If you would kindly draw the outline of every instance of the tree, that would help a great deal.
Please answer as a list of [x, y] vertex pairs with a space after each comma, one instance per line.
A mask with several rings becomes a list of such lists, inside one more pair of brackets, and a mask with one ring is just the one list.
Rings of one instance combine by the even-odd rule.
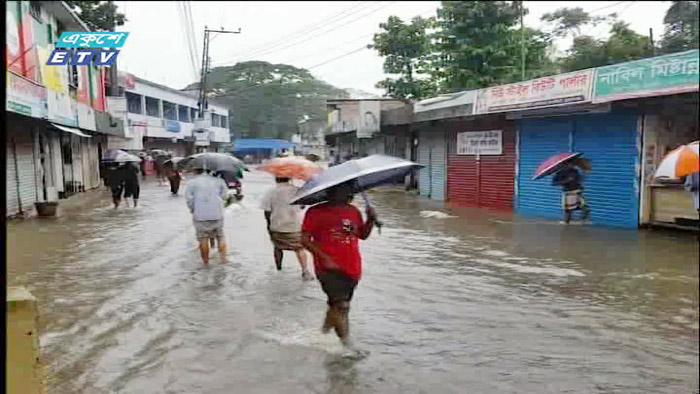
[[385, 58], [383, 68], [384, 72], [390, 74], [399, 74], [400, 78], [388, 78], [377, 83], [377, 87], [385, 90], [386, 96], [404, 99], [419, 99], [432, 96], [436, 91], [436, 87], [432, 79], [420, 78], [421, 75], [427, 75], [429, 71], [430, 55], [432, 50], [431, 35], [427, 32], [434, 24], [434, 19], [417, 17], [409, 23], [405, 23], [399, 18], [395, 16], [390, 16], [387, 22], [379, 25], [383, 31], [374, 35], [374, 44], [369, 47], [376, 49], [380, 55]]
[[443, 1], [442, 6], [438, 11], [438, 51], [440, 55], [440, 67], [436, 67], [433, 72], [434, 77], [441, 81], [441, 91], [453, 91], [467, 89], [481, 88], [521, 80], [522, 45], [524, 40], [526, 62], [526, 77], [541, 74], [550, 68], [551, 62], [546, 53], [550, 40], [548, 34], [532, 29], [524, 29], [524, 33], [519, 27], [521, 14], [527, 13], [521, 2], [491, 1]]
[[565, 8], [559, 9], [552, 13], [547, 13], [542, 16], [541, 20], [550, 24], [554, 25], [552, 34], [559, 37], [565, 37], [569, 35], [576, 37], [581, 36], [581, 28], [588, 25], [594, 25], [616, 19], [617, 15], [614, 13], [607, 16], [592, 17], [580, 7], [570, 8]]
[[[233, 66], [214, 68], [208, 77], [207, 87], [211, 90], [213, 99], [229, 106], [234, 109], [232, 128], [253, 137], [288, 138], [297, 132], [297, 123], [305, 119], [326, 119], [326, 107], [325, 100], [329, 98], [346, 98], [347, 93], [313, 77], [307, 70], [284, 64], [272, 64], [261, 61], [241, 62]], [[191, 89], [199, 85], [195, 82], [185, 89]]]
[[72, 10], [77, 12], [78, 17], [82, 20], [89, 26], [91, 30], [100, 31], [109, 31], [115, 26], [122, 26], [127, 20], [124, 14], [117, 12], [117, 7], [112, 1], [65, 1]]
[[628, 24], [620, 21], [613, 24], [608, 40], [597, 40], [589, 36], [579, 36], [574, 38], [574, 43], [568, 52], [568, 56], [561, 60], [562, 71], [572, 71], [626, 62], [650, 56], [654, 53], [647, 37], [639, 34], [630, 29]]
[[660, 46], [663, 53], [670, 53], [699, 48], [700, 39], [699, 34], [699, 10], [698, 1], [673, 1], [664, 18], [665, 32]]

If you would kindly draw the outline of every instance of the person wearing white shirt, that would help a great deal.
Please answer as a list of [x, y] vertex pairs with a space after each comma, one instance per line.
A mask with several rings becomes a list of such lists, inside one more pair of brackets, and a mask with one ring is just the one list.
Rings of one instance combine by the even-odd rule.
[[217, 241], [221, 262], [226, 262], [227, 246], [223, 229], [224, 221], [224, 201], [228, 194], [228, 189], [223, 179], [212, 176], [200, 169], [195, 170], [196, 176], [188, 182], [186, 189], [186, 199], [188, 207], [193, 216], [194, 225], [203, 263], [208, 265], [209, 259], [209, 240], [214, 237]]
[[301, 241], [301, 218], [302, 208], [296, 205], [290, 205], [291, 200], [295, 197], [298, 188], [290, 183], [289, 178], [276, 178], [276, 186], [268, 191], [264, 196], [261, 204], [267, 223], [267, 228], [274, 247], [274, 259], [278, 270], [282, 270], [283, 250], [289, 250], [295, 252], [302, 269], [302, 276], [304, 280], [310, 280], [314, 278], [309, 270], [308, 257]]

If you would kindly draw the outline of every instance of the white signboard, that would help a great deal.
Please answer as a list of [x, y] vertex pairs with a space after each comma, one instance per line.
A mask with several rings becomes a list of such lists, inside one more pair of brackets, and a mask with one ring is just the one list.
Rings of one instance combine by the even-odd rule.
[[590, 102], [591, 98], [592, 69], [557, 75], [533, 80], [481, 89], [477, 93], [476, 113], [481, 114], [499, 112], [514, 111], [557, 106], [578, 103]]
[[357, 138], [371, 138], [373, 134], [380, 131], [380, 122], [381, 102], [374, 100], [361, 100], [359, 103], [359, 117], [360, 115], [359, 124], [357, 130]]
[[503, 155], [502, 130], [492, 130], [490, 131], [462, 132], [457, 134], [457, 142], [456, 149], [458, 155]]

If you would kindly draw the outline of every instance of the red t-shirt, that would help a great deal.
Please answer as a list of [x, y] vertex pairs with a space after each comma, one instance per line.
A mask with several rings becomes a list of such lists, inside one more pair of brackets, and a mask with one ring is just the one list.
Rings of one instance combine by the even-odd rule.
[[[343, 273], [356, 280], [360, 280], [361, 272], [361, 260], [358, 239], [363, 223], [362, 215], [358, 208], [349, 204], [339, 204], [324, 203], [310, 208], [306, 213], [301, 230], [307, 232], [313, 237], [313, 241], [322, 251], [332, 258], [333, 262], [338, 265]], [[314, 256], [315, 269], [317, 273], [325, 271], [326, 267], [321, 264], [318, 257]]]

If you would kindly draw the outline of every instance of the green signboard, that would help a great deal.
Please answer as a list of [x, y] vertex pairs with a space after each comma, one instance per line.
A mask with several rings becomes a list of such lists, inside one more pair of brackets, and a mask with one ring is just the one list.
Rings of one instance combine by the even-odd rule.
[[700, 50], [689, 51], [661, 56], [609, 66], [597, 68], [595, 72], [592, 102], [599, 103], [641, 97], [673, 94], [698, 91], [699, 83], [698, 67], [700, 58]]

